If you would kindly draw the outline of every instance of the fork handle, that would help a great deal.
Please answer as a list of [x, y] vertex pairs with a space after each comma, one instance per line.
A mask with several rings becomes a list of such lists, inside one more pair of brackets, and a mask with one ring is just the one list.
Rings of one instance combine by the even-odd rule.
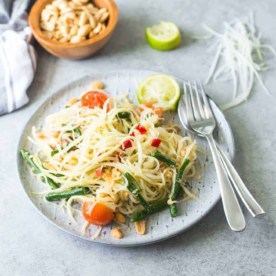
[[238, 201], [235, 193], [228, 177], [224, 168], [217, 149], [215, 141], [211, 134], [206, 136], [207, 140], [209, 143], [212, 155], [216, 170], [218, 178], [219, 185], [221, 193], [222, 201], [226, 218], [228, 223], [230, 227], [233, 231], [243, 231], [246, 225], [244, 217]]
[[253, 217], [259, 216], [265, 214], [265, 212], [250, 192], [247, 188], [243, 181], [232, 164], [224, 153], [219, 147], [217, 144], [217, 148], [220, 154], [222, 161], [230, 179], [233, 184], [233, 185], [244, 204]]

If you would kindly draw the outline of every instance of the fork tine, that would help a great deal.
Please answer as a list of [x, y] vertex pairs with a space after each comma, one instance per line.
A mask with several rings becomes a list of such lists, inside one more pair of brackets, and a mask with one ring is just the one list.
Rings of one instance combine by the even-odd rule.
[[184, 104], [186, 108], [186, 113], [188, 122], [189, 121], [194, 121], [194, 118], [191, 105], [190, 98], [188, 92], [187, 85], [190, 85], [189, 81], [188, 83], [183, 83], [184, 93], [184, 97], [185, 99]]
[[[189, 92], [190, 94], [193, 110], [194, 116], [196, 120], [200, 120], [202, 119], [201, 116], [198, 106], [197, 101], [197, 95], [195, 95], [196, 92], [197, 94], [196, 87], [196, 83], [197, 82], [193, 81], [193, 88], [190, 83], [189, 89], [190, 88]], [[195, 90], [195, 93], [194, 92], [193, 90]]]
[[194, 81], [195, 92], [197, 100], [198, 109], [202, 119], [205, 119], [206, 117], [206, 115], [204, 111], [202, 100], [199, 94], [198, 89], [199, 91], [198, 85], [196, 81]]
[[204, 103], [204, 107], [205, 113], [208, 119], [214, 117], [211, 106], [210, 107], [209, 99], [207, 97], [202, 85], [201, 81], [199, 82], [200, 88], [200, 89]]

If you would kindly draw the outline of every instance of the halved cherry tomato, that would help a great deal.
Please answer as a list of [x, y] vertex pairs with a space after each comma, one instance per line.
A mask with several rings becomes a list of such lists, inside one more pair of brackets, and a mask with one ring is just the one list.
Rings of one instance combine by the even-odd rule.
[[152, 140], [151, 146], [155, 147], [159, 147], [159, 146], [161, 142], [162, 141], [158, 138], [156, 138]]
[[[98, 107], [103, 108], [103, 106], [105, 102], [109, 97], [105, 93], [98, 91], [90, 91], [86, 93], [81, 97], [81, 100], [82, 106], [86, 106], [90, 108]], [[110, 105], [109, 108], [110, 110]]]
[[140, 134], [145, 134], [147, 131], [148, 130], [144, 127], [140, 125], [138, 125], [134, 128], [140, 132]]
[[99, 202], [95, 204], [90, 202], [85, 202], [83, 205], [82, 209], [82, 213], [84, 217], [89, 223], [102, 226], [106, 225], [111, 222], [114, 218], [114, 214], [112, 210], [113, 209], [111, 209], [102, 203]]

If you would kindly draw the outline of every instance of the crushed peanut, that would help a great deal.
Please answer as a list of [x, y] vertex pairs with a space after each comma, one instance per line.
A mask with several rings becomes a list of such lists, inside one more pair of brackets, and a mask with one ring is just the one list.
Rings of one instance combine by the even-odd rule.
[[115, 216], [115, 221], [117, 221], [117, 222], [122, 224], [126, 222], [126, 220], [125, 216], [120, 213], [116, 213]]
[[46, 137], [44, 133], [39, 133], [38, 135], [37, 133], [37, 138], [40, 139], [45, 139]]
[[112, 227], [111, 234], [114, 238], [119, 239], [123, 238], [124, 235], [122, 230], [120, 228], [116, 227], [114, 227], [113, 229]]
[[186, 154], [186, 149], [182, 149], [184, 150], [181, 150], [180, 155], [184, 157]]
[[75, 166], [78, 164], [78, 159], [75, 157], [73, 157], [69, 162], [70, 165]]
[[168, 170], [165, 172], [165, 175], [166, 179], [170, 180], [171, 179], [173, 174], [172, 175], [172, 171]]
[[145, 221], [146, 220], [141, 220], [136, 222], [135, 221], [135, 226], [136, 232], [140, 235], [144, 235], [146, 230]]
[[49, 170], [51, 170], [55, 171], [56, 170], [54, 166], [48, 162], [46, 161], [47, 162], [43, 162], [43, 167]]
[[57, 131], [53, 133], [53, 137], [56, 138], [58, 138], [59, 134], [60, 136], [60, 131]]
[[104, 84], [103, 83], [99, 81], [96, 81], [92, 83], [91, 86], [92, 89], [98, 89], [102, 90], [104, 88]]
[[76, 98], [71, 98], [70, 100], [66, 102], [65, 106], [71, 106], [76, 103], [77, 103], [78, 99]]
[[124, 201], [128, 201], [129, 199], [129, 193], [126, 191], [122, 191], [120, 195], [121, 199]]

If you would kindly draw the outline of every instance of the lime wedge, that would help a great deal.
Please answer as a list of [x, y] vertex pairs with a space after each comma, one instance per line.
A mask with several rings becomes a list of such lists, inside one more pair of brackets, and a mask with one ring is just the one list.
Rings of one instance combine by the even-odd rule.
[[151, 47], [158, 50], [162, 50], [164, 51], [173, 49], [177, 47], [178, 47], [181, 42], [181, 36], [180, 32], [178, 28], [174, 23], [170, 22], [162, 22], [157, 25], [155, 25], [151, 27], [146, 28], [145, 32], [147, 41]]
[[144, 103], [156, 103], [165, 110], [176, 110], [177, 106], [180, 96], [180, 89], [179, 85], [175, 79], [168, 75], [162, 74], [156, 74], [144, 79], [142, 83], [140, 84], [137, 96], [139, 103], [143, 104]]

